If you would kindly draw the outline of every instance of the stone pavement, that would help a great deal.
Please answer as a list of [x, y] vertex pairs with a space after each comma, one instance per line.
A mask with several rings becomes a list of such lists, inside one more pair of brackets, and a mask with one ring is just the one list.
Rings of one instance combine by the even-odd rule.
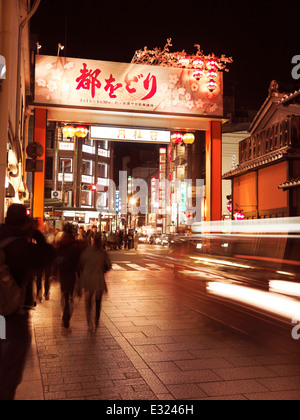
[[247, 400], [271, 399], [300, 400], [300, 363], [299, 354], [293, 354], [255, 342], [248, 337], [233, 331], [193, 310], [183, 305], [172, 278], [172, 270], [162, 272], [110, 272], [108, 276], [109, 293], [104, 298], [101, 320], [101, 326], [95, 335], [88, 334], [85, 318], [84, 300], [76, 300], [70, 331], [62, 331], [61, 324], [60, 293], [57, 283], [52, 286], [51, 300], [38, 305], [32, 316], [32, 345], [22, 384], [18, 389], [17, 400], [70, 400], [74, 399], [103, 400], [196, 400], [220, 399]]

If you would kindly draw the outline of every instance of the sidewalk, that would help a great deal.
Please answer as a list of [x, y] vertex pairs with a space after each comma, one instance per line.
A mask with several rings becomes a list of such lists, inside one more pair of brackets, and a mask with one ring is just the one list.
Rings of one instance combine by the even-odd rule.
[[230, 330], [182, 304], [173, 283], [168, 281], [173, 271], [164, 272], [110, 272], [108, 280], [109, 294], [104, 298], [100, 330], [94, 335], [88, 335], [85, 318], [84, 301], [76, 300], [70, 331], [63, 332], [61, 326], [60, 292], [57, 284], [52, 287], [51, 300], [38, 305], [32, 316], [33, 334], [32, 348], [22, 383], [18, 390], [17, 400], [68, 400], [77, 399], [120, 400], [237, 399], [252, 400], [267, 399], [300, 400], [300, 363], [299, 354], [290, 354], [278, 349], [265, 347], [236, 332]]

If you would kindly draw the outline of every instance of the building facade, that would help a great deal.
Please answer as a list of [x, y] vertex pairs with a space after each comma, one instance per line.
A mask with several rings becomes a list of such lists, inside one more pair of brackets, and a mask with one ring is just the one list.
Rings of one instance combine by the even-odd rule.
[[0, 221], [3, 222], [7, 207], [14, 202], [22, 202], [28, 195], [28, 191], [25, 176], [25, 152], [28, 138], [29, 114], [26, 104], [27, 98], [31, 94], [30, 73], [29, 25], [30, 19], [38, 8], [40, 0], [36, 0], [33, 4], [30, 0], [0, 0], [0, 54], [6, 66], [5, 78], [3, 77], [0, 82], [0, 181], [1, 185], [0, 192]]
[[251, 219], [300, 216], [300, 184], [299, 180], [300, 174], [300, 91], [290, 94], [279, 92], [276, 83], [272, 83], [270, 88], [269, 95], [253, 121], [250, 128], [251, 136], [240, 142], [239, 147], [239, 164], [237, 168], [224, 174], [223, 179], [232, 181], [232, 218], [239, 217]]
[[90, 138], [90, 127], [72, 126], [62, 122], [47, 121], [46, 140], [44, 198], [45, 219], [60, 228], [64, 222], [71, 222], [90, 225], [99, 223], [100, 208], [102, 212], [102, 229], [106, 230], [111, 217], [105, 191], [109, 185], [109, 181], [113, 176], [113, 145], [107, 141], [95, 141]]

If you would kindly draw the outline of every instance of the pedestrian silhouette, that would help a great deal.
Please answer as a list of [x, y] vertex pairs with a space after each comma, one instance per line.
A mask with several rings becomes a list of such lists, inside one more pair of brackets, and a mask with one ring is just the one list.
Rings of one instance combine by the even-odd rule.
[[[98, 328], [99, 324], [101, 309], [102, 297], [104, 292], [107, 292], [107, 287], [104, 274], [112, 268], [111, 262], [107, 253], [103, 250], [101, 238], [101, 232], [94, 236], [94, 245], [86, 249], [82, 254], [80, 260], [80, 285], [83, 290], [84, 288], [85, 295], [86, 315], [89, 332], [93, 332]], [[95, 314], [94, 323], [92, 318], [93, 306], [93, 301], [95, 301]]]
[[5, 261], [13, 278], [20, 289], [22, 298], [17, 310], [5, 317], [6, 325], [6, 340], [0, 340], [0, 400], [14, 400], [17, 387], [21, 382], [28, 348], [31, 340], [28, 323], [28, 313], [24, 309], [24, 305], [27, 283], [32, 281], [32, 270], [41, 269], [51, 264], [55, 255], [53, 247], [46, 243], [44, 236], [37, 229], [37, 223], [29, 218], [26, 213], [26, 207], [20, 204], [13, 204], [8, 209], [5, 224], [0, 225], [0, 245], [10, 240], [7, 246], [3, 246], [5, 257]]
[[75, 239], [76, 235], [76, 228], [71, 224], [66, 224], [63, 228], [63, 233], [58, 239], [56, 252], [57, 252], [55, 263], [59, 273], [59, 279], [61, 287], [62, 301], [61, 299], [63, 316], [62, 317], [62, 324], [64, 328], [69, 328], [74, 306], [74, 292], [77, 279], [78, 264], [81, 252], [81, 248]]

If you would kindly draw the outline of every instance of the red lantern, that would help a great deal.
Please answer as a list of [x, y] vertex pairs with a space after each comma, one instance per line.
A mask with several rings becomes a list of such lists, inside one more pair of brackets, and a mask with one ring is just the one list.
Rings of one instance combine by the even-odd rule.
[[183, 137], [183, 142], [187, 145], [191, 145], [195, 142], [195, 138], [194, 134], [190, 133], [186, 133]]
[[196, 70], [193, 72], [193, 76], [196, 80], [200, 80], [203, 75], [204, 74], [202, 70]]
[[215, 80], [211, 79], [207, 82], [207, 88], [210, 92], [214, 92], [216, 90], [217, 86], [217, 84]]
[[86, 137], [88, 133], [88, 129], [86, 127], [82, 126], [78, 126], [77, 128], [76, 126], [76, 136], [80, 138], [86, 138]]
[[208, 73], [208, 77], [211, 79], [213, 79], [217, 78], [217, 71], [215, 70], [210, 70]]
[[183, 135], [181, 133], [177, 132], [176, 132], [172, 134], [171, 139], [173, 144], [179, 144], [181, 143], [183, 139]]
[[210, 70], [216, 70], [218, 65], [217, 61], [214, 59], [210, 59], [206, 64], [207, 69]]
[[244, 213], [243, 215], [242, 211], [236, 211], [234, 214], [234, 219], [237, 221], [244, 220], [245, 218]]
[[179, 62], [178, 62], [180, 66], [185, 67], [187, 67], [189, 64], [189, 60], [186, 56], [182, 56], [179, 60]]
[[64, 126], [62, 130], [64, 137], [70, 138], [74, 137], [75, 133], [75, 129], [74, 127], [70, 125], [65, 125], [67, 126]]
[[194, 68], [197, 68], [202, 69], [204, 65], [204, 61], [202, 59], [198, 58], [194, 60], [193, 63]]

